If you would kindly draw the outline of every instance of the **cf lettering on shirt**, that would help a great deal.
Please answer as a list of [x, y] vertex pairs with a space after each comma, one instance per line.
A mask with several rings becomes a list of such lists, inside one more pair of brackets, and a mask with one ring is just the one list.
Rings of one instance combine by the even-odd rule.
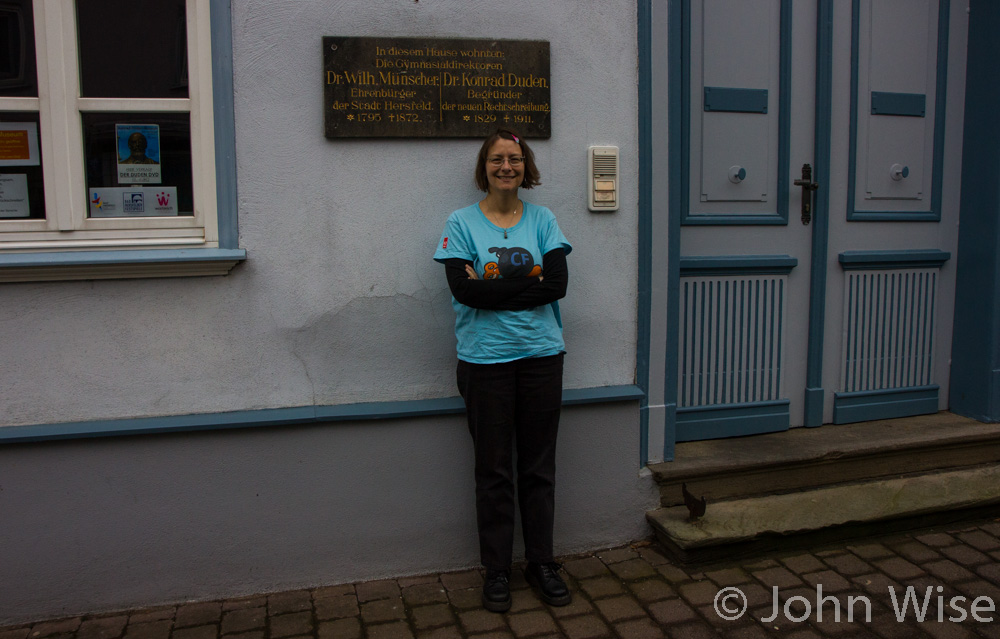
[[514, 253], [510, 255], [511, 265], [520, 266], [529, 263], [533, 261], [529, 253]]

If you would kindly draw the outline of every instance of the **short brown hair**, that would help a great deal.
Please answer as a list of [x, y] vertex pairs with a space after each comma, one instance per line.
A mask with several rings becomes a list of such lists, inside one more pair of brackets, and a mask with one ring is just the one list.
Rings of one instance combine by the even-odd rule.
[[499, 129], [485, 140], [479, 152], [475, 172], [475, 182], [480, 191], [489, 192], [489, 185], [486, 172], [486, 160], [489, 150], [497, 140], [502, 139], [512, 140], [520, 146], [524, 161], [524, 178], [520, 186], [521, 188], [530, 189], [540, 184], [540, 174], [534, 160], [533, 153], [521, 136], [510, 129]]

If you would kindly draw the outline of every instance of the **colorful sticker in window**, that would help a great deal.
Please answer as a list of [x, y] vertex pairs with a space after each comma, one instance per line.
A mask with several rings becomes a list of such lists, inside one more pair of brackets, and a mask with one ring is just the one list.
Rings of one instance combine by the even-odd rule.
[[89, 194], [90, 214], [91, 218], [112, 217], [145, 217], [178, 216], [177, 187], [140, 187], [112, 187], [91, 189]]
[[37, 123], [31, 122], [0, 122], [0, 166], [39, 166], [39, 155]]

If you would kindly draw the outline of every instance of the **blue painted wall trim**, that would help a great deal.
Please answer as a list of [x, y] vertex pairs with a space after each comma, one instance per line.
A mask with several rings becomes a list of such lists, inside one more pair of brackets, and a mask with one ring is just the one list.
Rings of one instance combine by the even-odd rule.
[[641, 400], [644, 396], [644, 391], [636, 385], [622, 385], [618, 386], [595, 387], [579, 389], [567, 389], [563, 391], [563, 405], [567, 406], [624, 401]]
[[743, 275], [788, 274], [798, 263], [798, 259], [787, 255], [734, 255], [730, 256], [681, 256], [679, 265], [681, 277], [724, 275]]
[[238, 248], [238, 209], [235, 143], [235, 131], [231, 10], [229, 0], [212, 0], [210, 8], [212, 35], [214, 132], [216, 155], [216, 168], [219, 244], [221, 248]]
[[652, 81], [651, 58], [652, 17], [650, 0], [638, 0], [637, 5], [639, 82], [638, 86], [639, 180], [638, 217], [637, 342], [636, 367], [636, 381], [643, 394], [640, 404], [640, 430], [639, 461], [640, 467], [646, 466], [649, 460], [648, 442], [649, 436], [649, 416], [648, 401], [650, 366], [651, 328], [650, 324], [652, 285], [652, 141], [651, 137], [652, 107]]
[[900, 93], [871, 91], [871, 114], [876, 115], [906, 116], [915, 117], [924, 117], [926, 109], [926, 96], [922, 94]]
[[1000, 188], [1000, 120], [996, 117], [1000, 108], [1000, 84], [996, 80], [996, 61], [1000, 55], [1000, 4], [994, 0], [971, 0], [969, 28], [960, 214], [961, 219], [956, 268], [956, 291], [949, 398], [949, 409], [959, 414], [988, 422], [1000, 422]]
[[889, 419], [934, 413], [938, 412], [938, 400], [939, 388], [936, 384], [927, 386], [844, 393], [834, 393], [834, 424], [843, 424], [884, 419]]
[[815, 211], [812, 230], [807, 365], [804, 401], [804, 425], [813, 427], [823, 425], [823, 416], [824, 393], [822, 385], [823, 348], [825, 330], [825, 315], [829, 221], [830, 166], [831, 150], [833, 21], [833, 0], [819, 0], [817, 10], [815, 113], [815, 130], [814, 179], [820, 186], [815, 195]]
[[758, 434], [788, 430], [790, 421], [788, 399], [764, 402], [680, 408], [677, 411], [677, 441], [681, 442]]
[[0, 268], [27, 268], [45, 266], [86, 266], [127, 263], [136, 264], [162, 264], [167, 263], [240, 261], [246, 259], [246, 251], [242, 249], [191, 249], [118, 250], [96, 251], [0, 254]]
[[[381, 420], [464, 413], [464, 402], [458, 397], [392, 402], [379, 402], [323, 406], [308, 406], [258, 410], [113, 420], [106, 420], [0, 427], [0, 444], [33, 442], [57, 440], [231, 429], [287, 426], [348, 421]], [[563, 390], [563, 406], [642, 400], [644, 396], [642, 389], [633, 385], [614, 386]]]
[[843, 270], [873, 270], [919, 268], [940, 268], [952, 255], [948, 252], [935, 249], [918, 250], [852, 251], [845, 251], [839, 254], [838, 259]]
[[[781, 0], [780, 11], [778, 144], [776, 202], [776, 214], [691, 214], [687, 192], [682, 195], [680, 207], [680, 225], [787, 225], [788, 219], [791, 111], [790, 96], [791, 74], [791, 40], [792, 0]], [[676, 7], [671, 4], [671, 23], [676, 18], [682, 31], [680, 43], [671, 39], [670, 65], [678, 65], [676, 72], [671, 74], [670, 87], [671, 96], [679, 94], [681, 101], [675, 106], [682, 110], [681, 120], [685, 126], [680, 140], [681, 148], [674, 151], [675, 137], [671, 128], [671, 164], [675, 155], [684, 163], [679, 181], [670, 184], [682, 185], [685, 190], [690, 189], [690, 175], [687, 167], [690, 156], [690, 111], [691, 107], [690, 48], [690, 28], [691, 0], [677, 0], [681, 5]], [[766, 90], [742, 89], [729, 89], [705, 86], [706, 96], [709, 89], [716, 91], [763, 91], [766, 99]], [[749, 104], [745, 98], [734, 98], [736, 106]], [[743, 109], [713, 109], [724, 111]]]
[[[860, 55], [860, 0], [852, 0], [852, 29], [851, 84], [847, 200], [848, 204], [847, 217], [848, 221], [894, 221], [939, 222], [941, 218], [946, 100], [947, 96], [947, 67], [950, 0], [939, 0], [935, 99], [935, 111], [933, 141], [930, 209], [921, 211], [859, 210], [855, 207], [856, 196], [858, 107], [859, 101], [858, 91]], [[883, 95], [888, 94], [872, 91], [872, 112], [874, 113], [876, 94]], [[916, 115], [913, 113], [885, 113], [885, 115]], [[911, 103], [907, 108], [914, 108]], [[907, 94], [890, 94], [898, 96]]]
[[735, 112], [767, 114], [768, 91], [764, 89], [713, 87], [704, 86], [703, 107], [705, 112]]

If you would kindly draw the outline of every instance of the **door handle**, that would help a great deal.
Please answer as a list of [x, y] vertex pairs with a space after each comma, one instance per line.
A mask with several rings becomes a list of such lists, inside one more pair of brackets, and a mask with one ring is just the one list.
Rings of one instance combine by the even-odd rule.
[[802, 187], [801, 220], [804, 225], [810, 224], [812, 216], [812, 193], [818, 189], [819, 185], [812, 181], [812, 169], [811, 165], [807, 163], [802, 166], [802, 178], [794, 180], [793, 184]]

